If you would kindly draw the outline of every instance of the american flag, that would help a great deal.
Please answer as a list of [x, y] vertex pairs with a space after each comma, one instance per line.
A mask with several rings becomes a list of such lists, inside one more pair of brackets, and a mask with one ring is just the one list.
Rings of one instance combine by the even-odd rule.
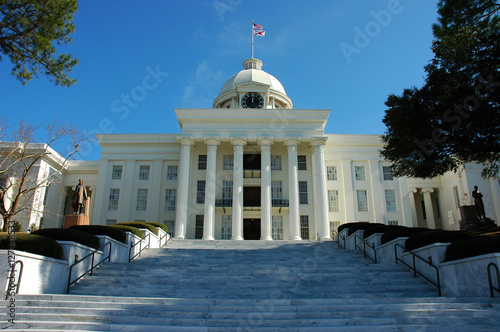
[[265, 36], [265, 31], [263, 30], [263, 26], [258, 24], [253, 23], [253, 28], [254, 34], [253, 34], [254, 36], [259, 35], [263, 37]]
[[253, 29], [257, 31], [257, 30], [261, 30], [264, 28], [262, 27], [264, 26], [260, 25], [253, 23]]

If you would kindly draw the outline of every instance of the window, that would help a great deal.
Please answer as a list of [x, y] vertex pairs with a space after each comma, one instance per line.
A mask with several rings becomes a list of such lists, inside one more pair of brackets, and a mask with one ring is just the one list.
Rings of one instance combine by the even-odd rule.
[[299, 181], [299, 203], [302, 204], [308, 204], [307, 185], [307, 181]]
[[426, 213], [425, 202], [423, 201], [421, 201], [421, 205], [423, 217], [423, 219], [427, 220], [425, 219], [427, 219], [426, 217]]
[[398, 226], [398, 221], [396, 220], [394, 221], [388, 221], [388, 225], [391, 226]]
[[332, 236], [333, 238], [333, 231], [337, 232], [339, 225], [340, 227], [340, 222], [338, 221], [331, 221], [329, 222], [330, 228], [330, 233]]
[[199, 155], [198, 164], [198, 169], [201, 170], [206, 170], [207, 164], [207, 155]]
[[383, 174], [384, 180], [393, 180], [393, 171], [391, 166], [383, 166]]
[[222, 198], [223, 202], [231, 202], [231, 206], [232, 205], [233, 191], [233, 181], [223, 181], [222, 192]]
[[175, 212], [176, 204], [176, 190], [174, 189], [167, 189], [166, 192], [165, 207], [165, 211], [168, 212]]
[[177, 180], [178, 168], [178, 166], [168, 166], [167, 169], [167, 180]]
[[139, 211], [146, 211], [147, 205], [147, 200], [148, 190], [146, 189], [138, 189], [137, 202], [136, 210]]
[[108, 206], [108, 210], [114, 211], [118, 210], [119, 197], [120, 189], [110, 189], [109, 201]]
[[203, 231], [204, 215], [196, 215], [195, 226], [195, 239], [202, 239], [203, 237]]
[[231, 239], [232, 235], [232, 216], [230, 215], [223, 215], [222, 218], [222, 227], [221, 238], [224, 239]]
[[281, 156], [282, 155], [271, 155], [271, 170], [280, 170], [282, 169]]
[[355, 166], [355, 179], [359, 181], [367, 180], [366, 179], [365, 174], [365, 167], [363, 166]]
[[327, 180], [329, 181], [333, 181], [337, 180], [337, 167], [335, 166], [327, 166]]
[[172, 221], [164, 221], [164, 223], [168, 228], [168, 232], [173, 235], [175, 233], [174, 230], [175, 221], [171, 220]]
[[113, 166], [112, 175], [112, 179], [115, 180], [120, 180], [122, 175], [122, 166], [115, 166], [117, 165]]
[[200, 204], [204, 204], [205, 200], [205, 191], [206, 181], [198, 181], [197, 184], [197, 190], [196, 203]]
[[459, 208], [460, 206], [460, 200], [459, 198], [458, 187], [456, 186], [453, 187], [453, 191], [455, 202], [456, 208]]
[[223, 158], [223, 170], [233, 170], [234, 162], [234, 156], [232, 155], [224, 155]]
[[283, 240], [283, 216], [281, 215], [273, 215], [272, 218], [272, 236], [273, 240]]
[[298, 170], [305, 170], [307, 169], [306, 162], [306, 156], [304, 155], [298, 155]]
[[393, 190], [385, 190], [386, 205], [387, 211], [388, 212], [395, 212], [397, 211], [396, 204], [395, 191]]
[[358, 212], [368, 212], [368, 206], [367, 195], [367, 191], [365, 190], [357, 190], [357, 198], [358, 208]]
[[150, 166], [148, 165], [144, 166], [140, 166], [139, 176], [139, 180], [149, 180], [149, 178]]
[[106, 219], [106, 225], [112, 225], [116, 224], [117, 220], [115, 219]]
[[328, 198], [329, 208], [329, 212], [339, 212], [338, 192], [338, 191], [339, 190], [330, 190], [332, 191], [328, 191]]
[[276, 204], [277, 206], [279, 202], [280, 203], [283, 198], [282, 193], [282, 181], [271, 181], [271, 192], [272, 202], [274, 203], [278, 203]]
[[301, 236], [302, 239], [309, 239], [309, 227], [308, 216], [306, 215], [301, 215], [300, 218]]

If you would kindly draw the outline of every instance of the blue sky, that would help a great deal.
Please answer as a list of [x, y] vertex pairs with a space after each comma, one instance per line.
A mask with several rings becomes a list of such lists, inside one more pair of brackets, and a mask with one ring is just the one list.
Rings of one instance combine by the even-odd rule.
[[[267, 37], [255, 37], [255, 57], [264, 61], [263, 69], [280, 80], [296, 108], [332, 109], [325, 132], [331, 134], [382, 134], [386, 131], [382, 121], [387, 96], [392, 93], [399, 94], [406, 88], [422, 85], [425, 74], [423, 68], [431, 59], [432, 25], [437, 19], [436, 0], [413, 1], [409, 0], [313, 0], [309, 1], [273, 0], [259, 2], [246, 0], [109, 1], [81, 0], [74, 20], [76, 27], [72, 43], [59, 49], [78, 58], [79, 63], [72, 73], [79, 83], [69, 88], [56, 86], [43, 75], [24, 86], [10, 74], [13, 65], [3, 56], [0, 65], [0, 115], [12, 125], [22, 120], [38, 125], [56, 120], [72, 123], [89, 132], [120, 133], [181, 133], [174, 112], [174, 108], [210, 108], [225, 80], [242, 69], [242, 62], [251, 56], [251, 21], [263, 25]], [[100, 148], [94, 145], [82, 154], [81, 159], [99, 160]]]

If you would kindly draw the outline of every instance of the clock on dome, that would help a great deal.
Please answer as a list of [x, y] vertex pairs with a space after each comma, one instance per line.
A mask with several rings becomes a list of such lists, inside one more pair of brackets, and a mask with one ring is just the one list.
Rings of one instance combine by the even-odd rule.
[[263, 96], [257, 93], [253, 92], [248, 92], [250, 93], [247, 93], [242, 97], [241, 104], [243, 108], [263, 108], [264, 104], [264, 100]]

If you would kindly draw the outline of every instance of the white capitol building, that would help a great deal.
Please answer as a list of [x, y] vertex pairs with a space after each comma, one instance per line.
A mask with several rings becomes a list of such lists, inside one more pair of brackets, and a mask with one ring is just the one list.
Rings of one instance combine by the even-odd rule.
[[[29, 217], [29, 223], [49, 227], [63, 227], [65, 214], [71, 214], [72, 189], [82, 178], [89, 196], [86, 213], [90, 223], [103, 225], [129, 221], [153, 221], [167, 224], [177, 239], [279, 240], [331, 239], [331, 231], [343, 223], [357, 221], [448, 229], [458, 229], [461, 218], [459, 206], [472, 204], [469, 200], [474, 185], [478, 185], [484, 196], [486, 215], [491, 219], [500, 220], [500, 188], [498, 179], [481, 179], [481, 165], [468, 164], [458, 173], [451, 172], [432, 179], [397, 178], [392, 176], [390, 163], [380, 158], [379, 152], [383, 146], [379, 135], [350, 135], [328, 134], [323, 132], [331, 110], [317, 109], [295, 109], [282, 84], [273, 76], [262, 70], [262, 61], [252, 58], [243, 62], [244, 69], [227, 80], [213, 103], [213, 109], [175, 109], [181, 133], [149, 134], [114, 134], [96, 135], [102, 152], [100, 161], [72, 161], [61, 177], [61, 187], [51, 186], [40, 189], [35, 211]], [[40, 169], [50, 169], [57, 160], [54, 155], [40, 164]]]

